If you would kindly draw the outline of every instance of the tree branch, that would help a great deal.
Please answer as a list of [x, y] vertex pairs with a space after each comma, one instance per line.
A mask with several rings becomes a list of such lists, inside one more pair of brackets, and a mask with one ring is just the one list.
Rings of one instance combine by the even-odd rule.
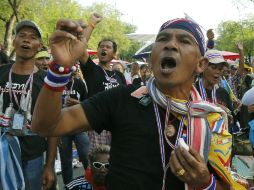
[[7, 19], [2, 16], [0, 16], [0, 20], [5, 21], [3, 22], [7, 22]]
[[9, 3], [11, 7], [16, 18], [17, 22], [19, 22], [18, 13], [18, 9], [22, 1], [23, 0], [20, 0], [17, 4], [16, 0], [14, 0], [13, 4], [11, 1], [12, 0], [8, 0]]

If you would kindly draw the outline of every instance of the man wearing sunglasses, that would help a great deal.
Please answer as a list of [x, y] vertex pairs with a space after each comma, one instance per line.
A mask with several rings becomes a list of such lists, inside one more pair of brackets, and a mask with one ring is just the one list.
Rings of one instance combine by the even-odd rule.
[[65, 186], [66, 190], [105, 190], [105, 178], [108, 172], [109, 166], [109, 157], [110, 147], [107, 145], [98, 145], [93, 149], [89, 155], [89, 160], [90, 166], [86, 169], [85, 176], [81, 176], [75, 179], [69, 183]]

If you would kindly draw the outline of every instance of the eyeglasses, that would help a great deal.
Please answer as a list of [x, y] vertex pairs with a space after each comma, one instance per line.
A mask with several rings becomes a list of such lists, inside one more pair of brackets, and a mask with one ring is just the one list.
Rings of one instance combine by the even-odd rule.
[[97, 169], [101, 169], [102, 167], [102, 165], [105, 169], [109, 169], [109, 163], [93, 162], [92, 165]]

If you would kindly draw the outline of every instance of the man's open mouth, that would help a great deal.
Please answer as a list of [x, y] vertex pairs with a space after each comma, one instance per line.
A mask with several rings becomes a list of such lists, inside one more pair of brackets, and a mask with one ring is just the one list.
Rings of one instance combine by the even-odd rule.
[[30, 48], [30, 46], [26, 45], [21, 45], [21, 48], [27, 50], [31, 49]]
[[107, 55], [106, 52], [102, 52], [101, 54], [102, 56], [106, 56]]
[[163, 58], [161, 64], [161, 68], [164, 69], [171, 69], [176, 67], [176, 60], [174, 58], [170, 57], [165, 57], [167, 58]]

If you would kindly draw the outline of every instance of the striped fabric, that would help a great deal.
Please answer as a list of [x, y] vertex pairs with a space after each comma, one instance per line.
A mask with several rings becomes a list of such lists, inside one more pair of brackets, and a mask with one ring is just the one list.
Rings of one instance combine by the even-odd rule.
[[16, 136], [12, 136], [7, 133], [3, 133], [0, 137], [0, 174], [1, 172], [0, 179], [0, 189], [3, 190], [25, 190], [25, 183], [21, 165], [21, 156], [20, 145], [17, 137]]
[[65, 186], [65, 189], [68, 190], [91, 190], [93, 189], [91, 184], [88, 182], [87, 181], [84, 176], [81, 176], [73, 180]]
[[183, 18], [179, 18], [177, 19], [170, 20], [164, 23], [160, 28], [159, 32], [160, 32], [166, 29], [179, 29], [184, 30], [190, 33], [194, 38], [194, 39], [198, 45], [202, 56], [205, 52], [205, 39], [201, 29], [200, 28], [198, 24], [191, 20], [190, 20]]
[[[203, 101], [194, 86], [192, 86], [191, 97], [193, 101], [190, 104], [188, 109], [187, 102], [177, 102], [172, 99], [171, 102], [172, 103], [171, 108], [172, 112], [177, 114], [181, 116], [188, 116], [188, 112], [190, 114], [191, 132], [191, 137], [189, 137], [191, 140], [191, 146], [198, 151], [203, 158], [207, 161], [208, 159], [209, 142], [207, 140], [211, 140], [211, 132], [209, 127], [205, 118], [209, 114], [213, 112], [220, 113], [224, 116], [227, 114], [221, 108], [217, 107], [210, 103]], [[156, 88], [155, 81], [155, 77], [149, 79], [148, 84], [148, 91], [153, 100], [162, 107], [166, 109], [167, 103], [167, 97]], [[221, 117], [223, 125], [218, 125], [216, 126], [226, 128], [224, 120], [227, 120], [227, 117]]]
[[214, 58], [219, 58], [223, 59], [223, 56], [219, 53], [215, 53], [207, 55], [208, 60], [209, 59]]
[[[203, 100], [193, 85], [190, 93], [192, 101], [189, 103], [189, 107], [187, 106], [188, 102], [174, 99], [171, 98], [171, 110], [173, 114], [176, 113], [180, 119], [183, 116], [189, 116], [191, 133], [189, 138], [191, 139], [189, 146], [197, 150], [204, 159], [209, 162], [214, 169], [225, 182], [229, 184], [235, 189], [240, 190], [244, 190], [245, 188], [233, 180], [227, 167], [230, 167], [231, 153], [232, 140], [232, 136], [227, 132], [228, 127], [227, 114], [223, 109]], [[156, 88], [155, 78], [153, 77], [149, 79], [147, 87], [148, 91], [154, 102], [166, 109], [167, 103], [167, 97]], [[185, 184], [185, 190], [192, 190], [192, 188]], [[219, 115], [219, 117], [213, 117], [217, 119], [210, 119], [213, 115]], [[187, 125], [188, 123], [187, 118], [184, 124]]]

